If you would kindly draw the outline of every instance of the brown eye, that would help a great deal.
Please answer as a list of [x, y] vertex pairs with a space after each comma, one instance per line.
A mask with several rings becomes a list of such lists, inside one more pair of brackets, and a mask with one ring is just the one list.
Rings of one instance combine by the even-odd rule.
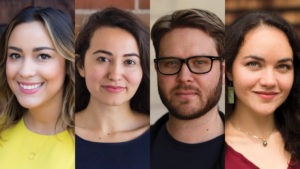
[[13, 53], [8, 56], [8, 57], [14, 60], [21, 58], [21, 56], [20, 55], [16, 53]]
[[280, 70], [280, 71], [285, 72], [292, 69], [293, 68], [292, 65], [285, 64], [281, 64], [276, 67]]
[[110, 60], [108, 58], [102, 57], [98, 57], [97, 60], [99, 62], [109, 62]]
[[50, 55], [46, 54], [41, 54], [37, 56], [39, 57], [38, 58], [42, 60], [50, 59], [52, 57]]
[[127, 65], [135, 65], [137, 63], [133, 60], [128, 59], [127, 61], [126, 59], [124, 63]]

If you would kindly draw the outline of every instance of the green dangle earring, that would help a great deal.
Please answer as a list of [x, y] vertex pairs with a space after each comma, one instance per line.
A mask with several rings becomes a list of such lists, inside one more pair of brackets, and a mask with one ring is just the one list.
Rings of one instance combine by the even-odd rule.
[[227, 92], [228, 100], [228, 104], [234, 104], [235, 100], [234, 99], [234, 88], [232, 82], [233, 81], [229, 81], [228, 88], [227, 86], [227, 90], [228, 94]]

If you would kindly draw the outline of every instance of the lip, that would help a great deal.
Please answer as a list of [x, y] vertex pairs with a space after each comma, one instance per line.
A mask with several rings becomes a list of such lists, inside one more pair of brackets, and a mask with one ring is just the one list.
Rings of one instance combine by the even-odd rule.
[[17, 82], [19, 87], [20, 91], [25, 94], [34, 94], [38, 92], [44, 84], [44, 82], [31, 83], [29, 82]]
[[122, 86], [107, 85], [102, 85], [102, 89], [103, 87], [107, 92], [112, 93], [118, 93], [123, 92], [126, 88]]
[[271, 100], [275, 97], [277, 96], [278, 92], [274, 92], [272, 91], [273, 92], [258, 91], [253, 92], [262, 99], [267, 100]]
[[198, 94], [196, 93], [198, 92], [192, 91], [187, 90], [185, 91], [176, 91], [175, 94], [177, 96], [186, 98], [187, 97], [192, 97]]

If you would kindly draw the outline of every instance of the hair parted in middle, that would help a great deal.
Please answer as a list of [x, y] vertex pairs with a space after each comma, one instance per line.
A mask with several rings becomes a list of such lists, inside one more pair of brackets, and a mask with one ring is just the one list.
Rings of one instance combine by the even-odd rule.
[[109, 7], [101, 11], [99, 11], [91, 15], [86, 23], [82, 27], [76, 39], [75, 45], [76, 61], [76, 70], [75, 74], [76, 82], [76, 89], [75, 94], [76, 98], [75, 105], [75, 112], [78, 112], [86, 108], [88, 104], [90, 98], [90, 94], [85, 83], [85, 79], [81, 77], [78, 71], [77, 66], [82, 67], [84, 66], [84, 61], [86, 52], [90, 46], [90, 42], [95, 31], [101, 27], [105, 27], [120, 28], [130, 33], [134, 37], [136, 41], [138, 46], [142, 69], [143, 73], [142, 80], [136, 92], [130, 101], [130, 107], [134, 110], [141, 113], [150, 114], [150, 80], [149, 73], [150, 69], [149, 62], [150, 53], [149, 42], [149, 30], [145, 24], [137, 17], [133, 14], [129, 12], [113, 7]]
[[0, 51], [1, 55], [0, 60], [0, 74], [2, 75], [2, 79], [0, 82], [0, 89], [1, 87], [0, 96], [2, 112], [1, 115], [5, 119], [4, 122], [0, 123], [0, 133], [4, 130], [8, 128], [16, 123], [22, 118], [24, 113], [27, 109], [21, 106], [17, 100], [16, 96], [13, 93], [8, 84], [6, 74], [6, 66], [8, 42], [11, 35], [15, 27], [21, 24], [26, 23], [32, 22], [36, 21], [42, 23], [49, 34], [51, 40], [54, 46], [57, 51], [66, 61], [66, 74], [63, 89], [63, 101], [61, 113], [57, 120], [62, 120], [64, 125], [73, 133], [74, 121], [74, 110], [75, 72], [74, 64], [75, 60], [74, 43], [74, 25], [68, 15], [62, 11], [58, 9], [47, 7], [48, 8], [38, 7], [27, 7], [18, 13], [10, 22], [6, 28], [1, 38], [0, 47]]
[[[280, 132], [284, 140], [285, 144], [285, 149], [291, 153], [293, 160], [300, 162], [300, 132], [299, 128], [300, 124], [300, 115], [299, 111], [300, 107], [300, 99], [299, 95], [300, 91], [300, 45], [299, 38], [291, 25], [278, 15], [274, 13], [262, 11], [253, 11], [255, 12], [248, 13], [240, 17], [233, 22], [226, 30], [226, 48], [224, 54], [226, 65], [226, 73], [232, 73], [233, 64], [248, 32], [260, 26], [268, 26], [273, 27], [283, 32], [286, 36], [292, 49], [293, 53], [293, 58], [294, 80], [291, 90], [287, 98], [284, 103], [277, 108], [274, 113], [276, 127]], [[224, 97], [227, 99], [225, 107], [226, 111], [226, 120], [228, 120], [232, 117], [235, 104], [228, 104], [228, 97]], [[229, 83], [232, 83], [227, 77], [224, 85], [229, 86]]]

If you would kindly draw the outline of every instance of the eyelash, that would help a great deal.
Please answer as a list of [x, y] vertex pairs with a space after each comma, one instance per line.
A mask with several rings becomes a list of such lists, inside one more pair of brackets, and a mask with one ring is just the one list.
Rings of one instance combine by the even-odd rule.
[[[276, 70], [277, 69], [282, 72], [287, 71], [293, 69], [293, 66], [288, 64], [280, 64], [276, 66]], [[252, 69], [257, 69], [261, 67], [261, 64], [259, 62], [253, 61], [249, 61], [251, 62], [246, 63], [246, 66]]]
[[[38, 59], [44, 61], [42, 60], [46, 60], [52, 58], [50, 55], [46, 54], [39, 54], [37, 57]], [[12, 59], [12, 60], [16, 60], [21, 58], [22, 56], [21, 55], [16, 53], [12, 53], [11, 55], [10, 53], [8, 57]]]
[[21, 58], [21, 56], [19, 54], [15, 53], [11, 53], [11, 55], [10, 53], [8, 57], [14, 60]]
[[[137, 63], [137, 62], [131, 59], [128, 59], [124, 61], [124, 64], [127, 65], [131, 66], [132, 65], [136, 65]], [[98, 62], [103, 63], [107, 62], [111, 62], [111, 60], [105, 57], [98, 57], [97, 60]]]
[[50, 59], [52, 57], [50, 55], [46, 54], [39, 54], [38, 57], [38, 59], [45, 60]]
[[246, 63], [246, 66], [255, 68], [260, 67], [260, 64], [259, 63], [254, 61], [249, 61], [251, 62]]
[[286, 64], [281, 64], [277, 66], [278, 69], [285, 70], [290, 70], [294, 67], [292, 65]]
[[97, 60], [98, 62], [102, 63], [106, 62], [110, 62], [111, 61], [107, 58], [103, 57], [98, 57]]
[[136, 65], [136, 62], [134, 60], [128, 59], [129, 60], [125, 60], [124, 63], [127, 65]]

